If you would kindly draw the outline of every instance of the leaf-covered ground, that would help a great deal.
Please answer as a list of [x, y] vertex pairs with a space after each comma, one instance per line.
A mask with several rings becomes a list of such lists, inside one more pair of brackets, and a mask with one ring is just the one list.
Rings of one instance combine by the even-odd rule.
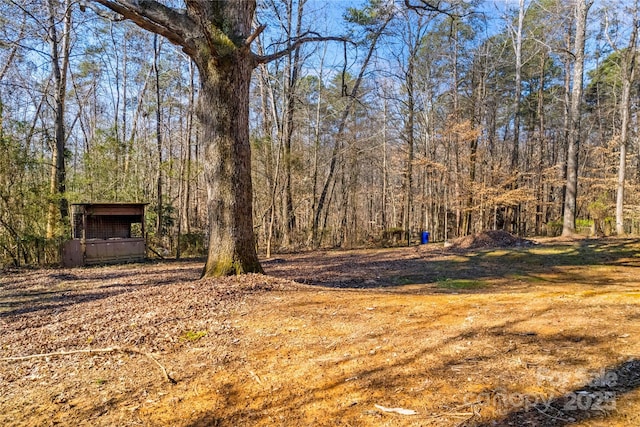
[[513, 247], [445, 248], [439, 245], [395, 249], [289, 254], [263, 262], [268, 276], [255, 275], [215, 280], [198, 280], [202, 262], [170, 262], [78, 269], [3, 271], [0, 284], [0, 425], [68, 425], [237, 426], [241, 425], [448, 426], [640, 426], [640, 241], [626, 239], [551, 241]]

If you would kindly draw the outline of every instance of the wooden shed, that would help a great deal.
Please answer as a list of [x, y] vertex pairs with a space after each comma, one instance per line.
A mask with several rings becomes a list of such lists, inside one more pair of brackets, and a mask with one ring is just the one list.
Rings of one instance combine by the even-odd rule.
[[79, 203], [71, 205], [72, 231], [72, 239], [64, 243], [62, 257], [63, 265], [68, 267], [99, 264], [143, 261], [146, 257], [145, 223], [144, 218], [146, 203]]

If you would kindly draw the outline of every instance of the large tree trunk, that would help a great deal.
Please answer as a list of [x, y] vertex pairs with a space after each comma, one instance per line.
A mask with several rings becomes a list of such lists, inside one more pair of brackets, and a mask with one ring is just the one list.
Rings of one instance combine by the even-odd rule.
[[204, 58], [197, 61], [200, 74], [200, 90], [197, 114], [202, 126], [205, 161], [204, 162], [204, 173], [208, 191], [208, 205], [210, 229], [208, 258], [202, 276], [215, 276], [253, 272], [262, 272], [255, 248], [255, 239], [253, 231], [251, 165], [251, 156], [249, 138], [249, 88], [252, 70], [252, 64], [246, 54], [239, 51], [229, 57], [219, 60]]

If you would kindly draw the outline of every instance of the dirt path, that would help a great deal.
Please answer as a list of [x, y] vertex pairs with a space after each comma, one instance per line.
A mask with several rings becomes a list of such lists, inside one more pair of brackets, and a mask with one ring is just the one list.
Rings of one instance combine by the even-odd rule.
[[[264, 263], [268, 276], [252, 276], [212, 281], [197, 281], [200, 263], [170, 263], [67, 270], [42, 270], [4, 274], [0, 279], [0, 358], [76, 350], [121, 349], [102, 353], [81, 353], [0, 362], [0, 425], [80, 425], [237, 426], [241, 425], [448, 426], [640, 426], [640, 307], [639, 242], [631, 240], [594, 240], [590, 241], [545, 242], [533, 247], [452, 252], [435, 245], [418, 248], [314, 253], [283, 256]], [[175, 384], [166, 380], [155, 361], [164, 366]]]

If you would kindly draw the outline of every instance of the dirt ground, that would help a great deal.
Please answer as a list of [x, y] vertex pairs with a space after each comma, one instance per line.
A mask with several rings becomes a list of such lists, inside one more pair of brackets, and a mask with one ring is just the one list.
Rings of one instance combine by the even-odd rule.
[[169, 262], [77, 269], [23, 270], [0, 273], [0, 426], [86, 425], [91, 426], [463, 426], [640, 426], [640, 240], [598, 239], [593, 240], [553, 240], [502, 247], [463, 245], [447, 248], [437, 244], [406, 248], [294, 254], [263, 261], [268, 276], [255, 275], [215, 280], [198, 280], [202, 262]]

